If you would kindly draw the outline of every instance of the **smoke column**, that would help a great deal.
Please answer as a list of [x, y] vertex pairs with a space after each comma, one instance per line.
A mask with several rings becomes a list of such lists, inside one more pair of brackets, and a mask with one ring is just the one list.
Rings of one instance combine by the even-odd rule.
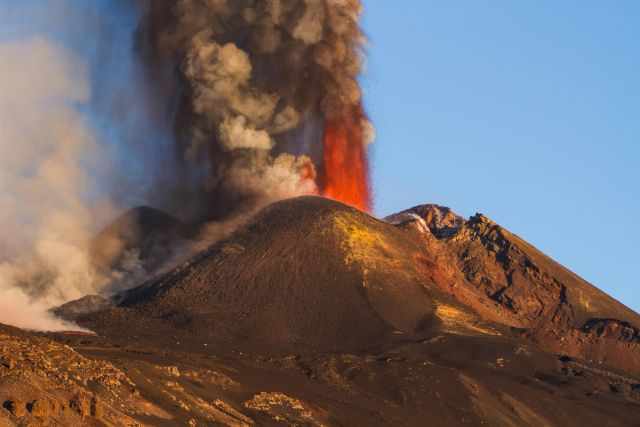
[[[365, 135], [370, 127], [361, 106], [361, 93], [357, 78], [361, 69], [361, 47], [364, 41], [358, 22], [362, 7], [359, 0], [212, 0], [180, 0], [174, 2], [140, 1], [144, 15], [139, 34], [139, 48], [148, 68], [148, 74], [164, 92], [163, 97], [171, 107], [177, 105], [175, 132], [185, 171], [202, 179], [196, 184], [203, 190], [201, 210], [222, 217], [240, 205], [259, 203], [259, 199], [317, 192], [367, 210], [371, 207]], [[174, 70], [176, 75], [168, 78], [167, 70]]]
[[89, 254], [92, 236], [119, 212], [138, 205], [155, 206], [192, 223], [208, 223], [207, 233], [218, 238], [262, 206], [279, 199], [305, 194], [321, 194], [366, 210], [371, 208], [366, 145], [373, 131], [362, 108], [362, 97], [357, 78], [361, 70], [363, 37], [357, 22], [362, 8], [359, 0], [93, 0], [87, 3], [73, 0], [25, 0], [4, 5], [0, 13], [0, 166], [0, 228], [4, 233], [0, 248], [0, 322], [36, 329], [57, 330], [73, 327], [49, 315], [49, 308], [82, 296], [114, 288], [112, 275], [96, 271]]

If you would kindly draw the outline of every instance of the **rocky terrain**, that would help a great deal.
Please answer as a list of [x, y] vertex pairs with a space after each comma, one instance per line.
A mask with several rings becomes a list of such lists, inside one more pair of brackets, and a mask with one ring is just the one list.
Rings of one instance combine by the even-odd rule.
[[[640, 425], [640, 317], [483, 215], [463, 219], [447, 208], [424, 204], [381, 221], [341, 204], [321, 198], [307, 197], [278, 202], [259, 213], [249, 225], [171, 270], [109, 300], [92, 296], [62, 307], [56, 311], [96, 334], [27, 332], [8, 327], [0, 327], [0, 425], [229, 426], [274, 425], [325, 426], [629, 426]], [[183, 230], [182, 224], [145, 209], [136, 219], [138, 234], [132, 235], [119, 221], [100, 236], [127, 236], [127, 249], [149, 254], [154, 240], [164, 247], [189, 236], [181, 231], [157, 234], [164, 229]], [[118, 250], [105, 259], [120, 263]]]
[[399, 215], [415, 214], [409, 220], [401, 221], [401, 226], [418, 228], [430, 252], [445, 258], [436, 265], [449, 279], [442, 281], [434, 280], [441, 288], [477, 312], [484, 318], [522, 331], [523, 335], [547, 350], [595, 361], [640, 375], [640, 341], [638, 337], [640, 316], [554, 261], [526, 242], [481, 214], [475, 216], [466, 221], [456, 217], [446, 208], [431, 205], [414, 208]]

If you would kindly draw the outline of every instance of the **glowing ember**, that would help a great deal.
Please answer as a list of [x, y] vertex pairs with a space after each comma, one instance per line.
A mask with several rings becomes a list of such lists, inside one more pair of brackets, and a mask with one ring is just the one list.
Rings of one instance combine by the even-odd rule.
[[366, 211], [371, 210], [371, 196], [369, 182], [368, 162], [363, 129], [364, 112], [359, 105], [350, 115], [336, 119], [327, 120], [325, 124], [324, 143], [324, 160], [321, 187], [322, 194], [326, 197], [334, 199]]

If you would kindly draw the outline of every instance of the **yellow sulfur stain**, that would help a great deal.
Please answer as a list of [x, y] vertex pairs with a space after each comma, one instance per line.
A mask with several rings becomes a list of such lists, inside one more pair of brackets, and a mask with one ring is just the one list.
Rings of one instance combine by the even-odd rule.
[[343, 248], [346, 252], [345, 261], [348, 265], [358, 264], [373, 265], [383, 263], [388, 267], [397, 267], [401, 265], [401, 261], [397, 258], [392, 258], [388, 256], [392, 251], [391, 246], [384, 235], [376, 232], [351, 216], [352, 215], [339, 214], [332, 218], [333, 225], [343, 238]]

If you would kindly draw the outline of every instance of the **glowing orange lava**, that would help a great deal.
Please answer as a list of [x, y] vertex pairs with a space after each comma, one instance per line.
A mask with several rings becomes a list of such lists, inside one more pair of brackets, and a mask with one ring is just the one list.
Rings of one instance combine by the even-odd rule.
[[363, 124], [365, 116], [361, 107], [357, 107], [352, 114], [336, 119], [329, 119], [325, 121], [324, 138], [323, 168], [320, 188], [322, 195], [366, 211], [370, 211], [372, 205], [369, 181], [369, 171], [367, 153], [367, 149], [365, 145]]

